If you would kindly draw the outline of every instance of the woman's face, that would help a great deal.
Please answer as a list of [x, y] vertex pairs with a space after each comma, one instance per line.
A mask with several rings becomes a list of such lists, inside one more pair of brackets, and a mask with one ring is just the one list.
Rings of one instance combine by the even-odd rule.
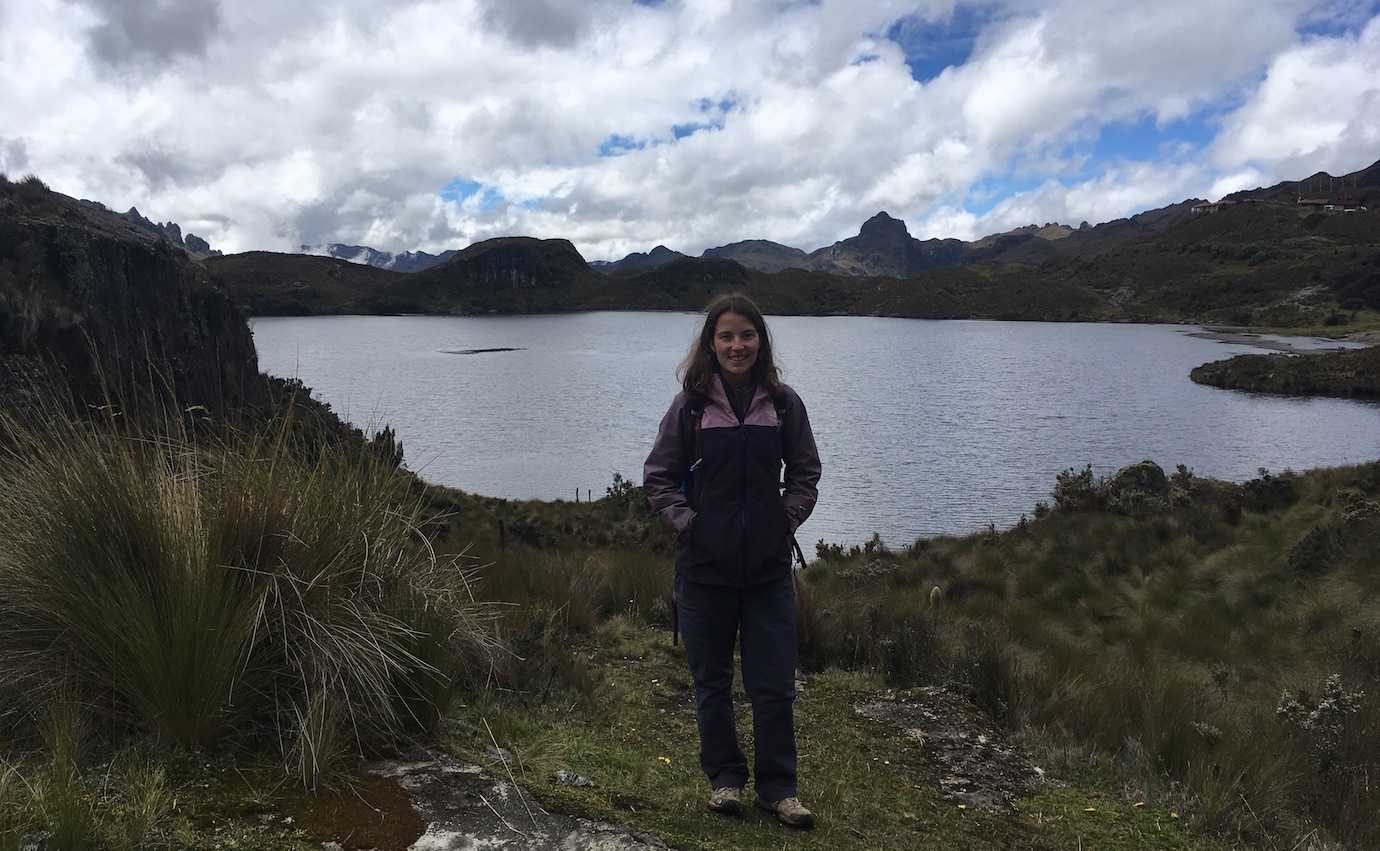
[[730, 382], [741, 383], [749, 380], [760, 346], [760, 339], [755, 327], [749, 319], [735, 312], [724, 312], [718, 319], [715, 326], [713, 339], [714, 351], [723, 377]]

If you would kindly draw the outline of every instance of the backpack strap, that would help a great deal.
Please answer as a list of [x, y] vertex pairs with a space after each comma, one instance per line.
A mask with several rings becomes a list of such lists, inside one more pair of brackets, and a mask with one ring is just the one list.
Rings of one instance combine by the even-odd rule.
[[701, 402], [695, 401], [683, 406], [680, 417], [681, 457], [689, 459], [688, 467], [682, 472], [681, 488], [694, 508], [694, 498], [693, 477], [702, 459], [701, 422], [703, 414], [703, 406]]
[[[694, 473], [702, 460], [701, 423], [703, 412], [703, 404], [697, 400], [683, 407], [680, 416], [680, 432], [682, 457], [692, 459], [684, 472], [681, 487], [693, 509], [695, 501], [693, 481]], [[679, 599], [678, 590], [673, 579], [671, 610], [673, 637], [673, 646], [678, 645], [679, 629]]]

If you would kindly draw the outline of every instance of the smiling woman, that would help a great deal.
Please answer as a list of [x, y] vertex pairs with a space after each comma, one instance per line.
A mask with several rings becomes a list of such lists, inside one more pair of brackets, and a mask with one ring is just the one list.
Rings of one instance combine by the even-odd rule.
[[789, 827], [810, 828], [815, 816], [796, 798], [796, 749], [793, 715], [796, 644], [794, 588], [790, 555], [791, 535], [814, 508], [821, 467], [805, 407], [795, 392], [779, 380], [764, 319], [751, 299], [737, 293], [718, 297], [707, 309], [702, 328], [684, 364], [683, 387], [661, 422], [656, 441], [644, 467], [644, 485], [651, 507], [677, 534], [675, 605], [695, 686], [701, 765], [711, 787], [710, 810], [736, 816], [750, 770], [737, 740], [731, 697], [734, 646], [741, 640], [743, 681], [753, 708], [757, 804]]

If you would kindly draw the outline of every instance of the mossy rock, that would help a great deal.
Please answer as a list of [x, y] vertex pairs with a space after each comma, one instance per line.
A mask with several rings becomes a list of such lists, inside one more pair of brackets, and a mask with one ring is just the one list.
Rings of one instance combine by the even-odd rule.
[[1169, 481], [1162, 468], [1150, 460], [1144, 460], [1122, 468], [1104, 484], [1104, 495], [1109, 500], [1127, 496], [1132, 493], [1167, 499], [1169, 492]]

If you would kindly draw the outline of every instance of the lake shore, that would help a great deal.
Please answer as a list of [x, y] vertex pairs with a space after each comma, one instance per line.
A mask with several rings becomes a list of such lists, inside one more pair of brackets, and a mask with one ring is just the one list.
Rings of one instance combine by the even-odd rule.
[[[1187, 336], [1225, 343], [1244, 345], [1279, 352], [1297, 353], [1327, 351], [1340, 351], [1361, 348], [1371, 338], [1380, 343], [1380, 332], [1361, 332], [1341, 338], [1302, 336], [1293, 337], [1274, 330], [1266, 331], [1245, 328], [1205, 326], [1201, 330], [1185, 332]], [[1319, 345], [1299, 344], [1299, 340], [1316, 341]], [[1322, 341], [1328, 341], [1333, 345], [1322, 345]]]

